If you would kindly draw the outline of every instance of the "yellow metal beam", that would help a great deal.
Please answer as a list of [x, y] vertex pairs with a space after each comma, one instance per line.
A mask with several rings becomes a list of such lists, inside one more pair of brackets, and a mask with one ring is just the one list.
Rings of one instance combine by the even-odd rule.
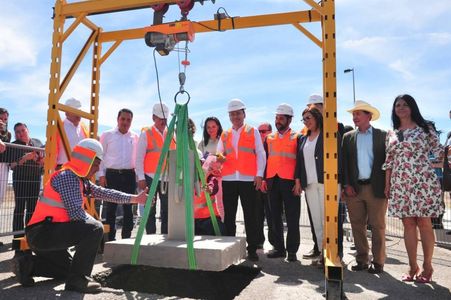
[[64, 33], [61, 42], [63, 43], [67, 38], [78, 26], [82, 21], [85, 18], [86, 14], [80, 14], [76, 19], [69, 27]]
[[61, 10], [62, 6], [66, 2], [63, 0], [56, 0], [55, 5], [55, 14], [53, 28], [51, 58], [50, 73], [48, 106], [46, 136], [47, 137], [45, 150], [46, 152], [44, 163], [45, 170], [44, 175], [44, 182], [47, 182], [56, 165], [57, 149], [57, 140], [58, 126], [57, 121], [59, 116], [59, 112], [57, 106], [60, 95], [59, 93], [60, 85], [61, 59], [62, 55], [62, 42], [61, 42], [63, 35], [65, 18], [61, 17]]
[[319, 13], [320, 13], [323, 17], [324, 13], [323, 7], [322, 7], [314, 1], [312, 0], [304, 0], [304, 2], [306, 2], [308, 4]]
[[82, 1], [70, 3], [64, 5], [61, 12], [62, 16], [69, 17], [76, 17], [80, 14], [87, 13], [87, 15], [105, 13], [135, 9], [149, 7], [149, 8], [153, 5], [166, 3], [171, 4], [176, 3], [176, 0], [111, 0], [90, 0], [88, 1]]
[[[284, 13], [261, 15], [256, 16], [238, 17], [225, 19], [221, 20], [221, 26], [218, 30], [218, 20], [211, 20], [195, 22], [193, 23], [195, 32], [208, 32], [222, 30], [241, 29], [267, 26], [286, 25], [311, 22], [316, 22], [321, 20], [319, 13], [310, 9], [309, 11], [303, 11]], [[133, 29], [105, 32], [100, 34], [100, 42], [110, 42], [118, 40], [122, 40], [143, 39], [146, 32], [146, 28], [137, 28]]]
[[303, 33], [313, 42], [319, 47], [322, 48], [322, 41], [320, 40], [314, 35], [304, 27], [302, 25], [295, 23], [292, 25], [295, 27]]
[[96, 115], [89, 113], [83, 111], [64, 104], [58, 103], [57, 106], [58, 110], [65, 112], [69, 112], [80, 116], [89, 120], [94, 120]]
[[94, 31], [98, 30], [99, 28], [96, 24], [91, 21], [86, 17], [82, 19], [82, 23], [89, 28]]
[[104, 62], [112, 53], [122, 42], [122, 40], [117, 40], [107, 51], [101, 58], [100, 61], [100, 65], [104, 63]]
[[70, 68], [61, 84], [58, 94], [58, 100], [64, 92], [73, 76], [78, 68], [83, 59], [93, 42], [96, 37], [97, 32], [92, 32], [90, 36]]

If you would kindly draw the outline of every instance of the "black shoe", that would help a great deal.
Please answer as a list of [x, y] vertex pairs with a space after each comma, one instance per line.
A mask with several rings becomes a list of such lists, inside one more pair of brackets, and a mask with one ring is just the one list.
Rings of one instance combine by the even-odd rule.
[[247, 259], [251, 261], [255, 261], [254, 262], [259, 260], [259, 258], [256, 252], [254, 251], [252, 252], [248, 252]]
[[296, 253], [288, 253], [288, 255], [287, 259], [289, 262], [293, 262], [297, 261], [297, 257]]
[[12, 264], [12, 271], [15, 275], [18, 281], [22, 286], [26, 287], [30, 287], [34, 285], [34, 280], [32, 276], [33, 268], [33, 263], [32, 256], [30, 255], [15, 255], [11, 262]]
[[315, 249], [313, 249], [308, 253], [303, 255], [302, 258], [305, 259], [314, 259], [318, 257], [319, 255], [320, 257], [320, 253], [319, 251], [315, 251]]
[[286, 251], [274, 250], [270, 251], [267, 255], [267, 258], [278, 258], [280, 257], [285, 258], [286, 256]]
[[352, 272], [353, 271], [360, 271], [367, 270], [369, 268], [368, 264], [360, 263], [358, 263], [356, 264], [351, 267]]
[[65, 290], [70, 291], [74, 291], [82, 293], [88, 293], [93, 294], [101, 292], [101, 284], [91, 279], [84, 276], [83, 277], [79, 277], [68, 279], [65, 285]]
[[378, 264], [373, 262], [371, 266], [368, 270], [369, 273], [374, 274], [379, 274], [383, 272], [383, 265]]

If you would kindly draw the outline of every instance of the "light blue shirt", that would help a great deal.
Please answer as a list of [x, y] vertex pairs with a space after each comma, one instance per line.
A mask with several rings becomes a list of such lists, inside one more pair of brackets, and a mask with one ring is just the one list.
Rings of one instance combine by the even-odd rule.
[[371, 125], [366, 132], [361, 132], [359, 129], [357, 136], [357, 158], [359, 175], [358, 178], [359, 180], [364, 179], [369, 179], [371, 176], [371, 171], [372, 169], [374, 156], [373, 151], [373, 133]]

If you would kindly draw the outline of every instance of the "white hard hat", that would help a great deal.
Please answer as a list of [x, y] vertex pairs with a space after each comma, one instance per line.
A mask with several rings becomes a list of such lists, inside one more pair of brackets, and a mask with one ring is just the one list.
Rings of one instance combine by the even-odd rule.
[[74, 98], [70, 98], [65, 101], [65, 105], [78, 109], [82, 107], [81, 102], [78, 100]]
[[165, 103], [156, 103], [155, 105], [154, 103], [152, 114], [155, 115], [161, 119], [168, 119], [169, 115], [169, 109]]
[[243, 109], [246, 109], [245, 105], [240, 99], [236, 98], [231, 100], [230, 99], [228, 106], [228, 112], [231, 112]]
[[294, 115], [293, 109], [289, 104], [283, 103], [277, 107], [275, 114], [287, 115], [292, 116]]
[[321, 96], [317, 94], [314, 94], [310, 95], [310, 96], [308, 100], [308, 105], [313, 104], [323, 104], [323, 100], [322, 96]]
[[100, 159], [101, 160], [103, 160], [103, 148], [100, 142], [95, 139], [89, 138], [88, 138], [81, 140], [78, 144], [78, 146], [88, 149], [89, 149], [96, 152], [96, 157]]

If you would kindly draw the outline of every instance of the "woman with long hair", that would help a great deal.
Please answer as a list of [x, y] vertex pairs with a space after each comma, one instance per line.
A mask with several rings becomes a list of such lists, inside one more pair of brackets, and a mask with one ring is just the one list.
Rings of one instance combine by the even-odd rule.
[[[430, 218], [437, 217], [443, 212], [444, 208], [439, 181], [428, 158], [430, 152], [434, 153], [436, 157], [443, 157], [443, 148], [440, 144], [433, 123], [424, 119], [413, 96], [405, 94], [397, 96], [393, 104], [392, 113], [393, 130], [387, 134], [386, 160], [382, 168], [386, 170], [386, 184], [385, 193], [388, 199], [388, 216], [401, 218], [404, 228], [404, 239], [409, 261], [410, 271], [402, 276], [402, 281], [415, 281], [419, 283], [427, 283], [431, 281], [433, 272], [432, 261], [435, 239]], [[423, 269], [421, 273], [417, 261], [417, 228], [419, 229], [424, 256]]]
[[223, 131], [221, 124], [218, 118], [211, 116], [206, 119], [204, 123], [203, 130], [203, 137], [201, 142], [199, 143], [198, 148], [202, 153], [205, 158], [209, 154], [216, 154], [217, 144]]

